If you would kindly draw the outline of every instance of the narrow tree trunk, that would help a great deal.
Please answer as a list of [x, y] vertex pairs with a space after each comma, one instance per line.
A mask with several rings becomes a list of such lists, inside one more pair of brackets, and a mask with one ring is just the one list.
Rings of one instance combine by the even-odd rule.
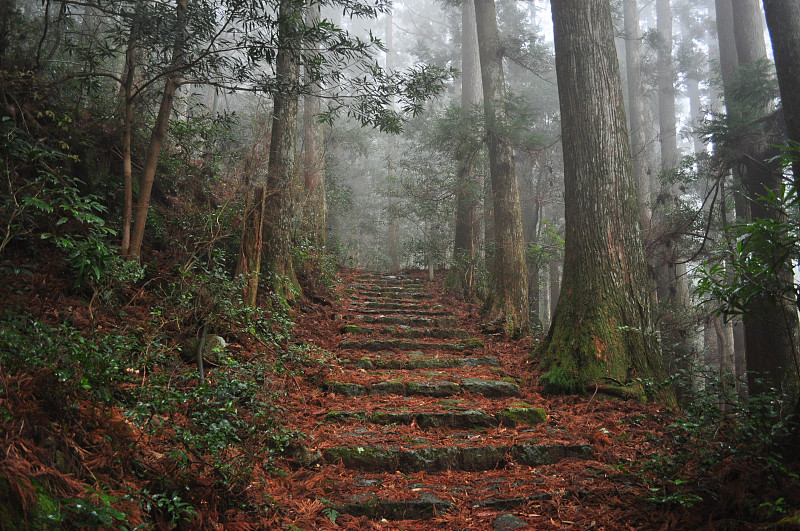
[[138, 198], [134, 211], [134, 221], [128, 258], [138, 260], [140, 255], [153, 184], [161, 148], [164, 142], [175, 93], [179, 85], [179, 72], [183, 64], [183, 49], [185, 44], [188, 4], [188, 0], [177, 0], [176, 10], [177, 14], [175, 27], [176, 37], [170, 69], [171, 73], [167, 77], [158, 113], [151, 134], [141, 178]]
[[262, 185], [253, 190], [252, 197], [247, 198], [239, 255], [236, 272], [237, 276], [241, 275], [245, 281], [243, 301], [245, 305], [251, 308], [255, 308], [260, 275], [263, 244], [263, 224], [265, 205], [265, 189]]
[[[564, 285], [548, 335], [540, 351], [545, 372], [542, 381], [547, 392], [583, 392], [596, 386], [615, 385], [638, 386], [637, 378], [663, 378], [659, 346], [653, 329], [646, 266], [638, 221], [639, 212], [624, 111], [619, 69], [614, 46], [612, 20], [608, 0], [552, 0], [557, 77], [562, 121], [562, 143], [571, 149], [564, 151], [566, 223]], [[671, 401], [669, 393], [664, 393], [664, 399]]]
[[506, 330], [512, 336], [524, 335], [528, 330], [528, 291], [520, 203], [512, 150], [507, 137], [508, 120], [505, 105], [505, 84], [494, 0], [475, 0], [476, 18], [480, 57], [486, 127], [488, 141], [494, 212], [495, 233], [495, 264], [492, 305], [489, 311], [492, 317], [503, 322]]
[[135, 19], [131, 25], [128, 46], [126, 53], [126, 69], [123, 84], [123, 148], [123, 215], [121, 231], [122, 235], [121, 248], [122, 257], [128, 256], [130, 249], [132, 211], [133, 205], [132, 180], [132, 155], [131, 151], [133, 114], [134, 108], [133, 96], [136, 62], [136, 49], [138, 24]]
[[302, 295], [292, 264], [291, 247], [292, 189], [295, 177], [295, 160], [298, 107], [299, 54], [301, 43], [301, 36], [296, 25], [302, 14], [302, 0], [281, 0], [279, 12], [279, 47], [276, 60], [276, 77], [282, 81], [283, 90], [273, 94], [274, 104], [264, 215], [264, 249], [263, 266], [267, 281], [273, 292], [288, 301]]

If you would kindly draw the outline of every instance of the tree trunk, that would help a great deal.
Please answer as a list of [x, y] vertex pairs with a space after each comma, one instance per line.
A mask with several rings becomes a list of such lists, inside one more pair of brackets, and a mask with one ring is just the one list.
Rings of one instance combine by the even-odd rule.
[[[457, 177], [454, 257], [456, 265], [454, 271], [464, 297], [469, 300], [474, 294], [474, 277], [475, 257], [479, 246], [480, 226], [478, 215], [478, 208], [482, 185], [478, 176], [473, 170], [474, 156], [465, 149], [457, 155], [458, 166]], [[480, 75], [480, 65], [475, 14], [475, 6], [473, 0], [464, 0], [462, 4], [462, 71], [461, 80], [462, 84], [461, 105], [463, 112], [470, 113], [475, 106], [480, 104], [483, 98]]]
[[[614, 46], [611, 12], [608, 0], [551, 0], [562, 125], [562, 143], [570, 149], [564, 151], [566, 224], [563, 288], [548, 335], [540, 351], [545, 372], [542, 381], [547, 392], [581, 392], [611, 383], [639, 387], [638, 378], [663, 378], [659, 345], [652, 327], [651, 308], [646, 265], [638, 222], [638, 206], [624, 111], [619, 69]], [[671, 402], [670, 394], [665, 392], [663, 398]]]
[[495, 259], [492, 301], [489, 311], [492, 318], [503, 322], [506, 332], [513, 336], [527, 334], [529, 327], [527, 281], [520, 203], [512, 150], [507, 137], [508, 122], [505, 105], [505, 84], [494, 0], [476, 0], [475, 4], [487, 138], [488, 142], [494, 213]]
[[124, 111], [123, 124], [123, 189], [124, 193], [123, 206], [121, 253], [123, 257], [128, 256], [130, 250], [131, 224], [133, 200], [132, 183], [132, 155], [131, 150], [133, 113], [134, 109], [133, 100], [133, 90], [136, 62], [137, 24], [135, 20], [131, 27], [126, 56], [126, 69], [123, 84], [123, 107]]
[[623, 0], [624, 16], [626, 66], [629, 110], [628, 116], [630, 124], [630, 130], [633, 172], [637, 185], [641, 230], [648, 230], [651, 222], [649, 173], [647, 168], [646, 125], [644, 111], [644, 101], [642, 89], [641, 68], [641, 46], [642, 38], [639, 21], [637, 0]]
[[[783, 0], [764, 0], [763, 2], [772, 45], [781, 97], [787, 137], [790, 142], [800, 143], [800, 67], [800, 3]], [[800, 175], [800, 157], [793, 164], [793, 173], [796, 178]]]
[[139, 259], [149, 207], [151, 194], [161, 148], [164, 142], [175, 93], [179, 85], [179, 72], [183, 65], [183, 50], [185, 45], [188, 4], [188, 0], [177, 0], [175, 29], [176, 37], [170, 69], [170, 73], [167, 77], [161, 102], [148, 146], [140, 183], [138, 199], [134, 211], [134, 223], [131, 235], [130, 248], [127, 257], [135, 260]]
[[244, 305], [255, 309], [260, 275], [263, 244], [263, 223], [265, 207], [265, 189], [262, 185], [253, 190], [252, 198], [248, 197], [245, 213], [239, 256], [236, 272], [237, 276], [241, 275], [245, 281], [244, 292]]
[[[790, 394], [797, 386], [798, 377], [795, 347], [797, 339], [797, 314], [795, 305], [763, 293], [750, 302], [745, 309], [743, 316], [749, 389], [751, 394], [769, 391], [773, 387], [780, 393]], [[766, 123], [764, 137], [747, 146], [742, 184], [749, 200], [750, 219], [758, 219], [784, 221], [784, 215], [776, 209], [767, 206], [758, 199], [770, 193], [777, 193], [782, 183], [782, 173], [775, 157], [778, 153], [773, 146], [780, 141], [770, 127], [771, 119]], [[763, 36], [762, 12], [758, 0], [733, 0], [733, 26], [739, 67], [752, 64], [766, 57], [766, 48]], [[791, 264], [786, 262], [776, 268], [776, 279], [791, 282]], [[777, 258], [770, 255], [770, 249], [764, 249], [762, 259], [766, 263], [774, 263]]]
[[[305, 233], [312, 244], [319, 248], [326, 246], [327, 212], [324, 149], [322, 126], [316, 118], [320, 111], [320, 101], [321, 89], [319, 81], [313, 78], [314, 73], [312, 68], [306, 67], [306, 82], [309, 86], [310, 93], [304, 97], [304, 113], [303, 118], [304, 148], [304, 184], [305, 198], [303, 211], [307, 229]], [[306, 16], [306, 25], [312, 27], [318, 24], [320, 20], [320, 5], [316, 3], [310, 3]], [[309, 46], [318, 51], [319, 43], [311, 43]]]
[[[669, 225], [669, 216], [680, 204], [680, 191], [676, 183], [664, 183], [658, 196], [654, 213], [654, 223], [657, 235], [655, 261], [658, 300], [665, 315], [662, 319], [662, 331], [663, 339], [669, 348], [665, 350], [668, 373], [673, 375], [680, 369], [688, 369], [687, 357], [692, 349], [688, 342], [688, 332], [682, 318], [689, 303], [688, 282], [686, 276], [686, 266], [682, 263], [675, 228]], [[657, 53], [659, 120], [659, 143], [661, 151], [661, 174], [675, 171], [678, 164], [674, 78], [675, 74], [672, 53], [673, 24], [670, 0], [657, 0], [656, 4], [659, 45]], [[679, 402], [682, 397], [678, 387]]]
[[288, 301], [302, 295], [293, 267], [291, 253], [292, 190], [295, 177], [295, 161], [298, 108], [299, 53], [301, 45], [301, 35], [296, 25], [302, 14], [302, 0], [281, 0], [278, 18], [278, 47], [275, 75], [281, 81], [282, 91], [273, 93], [274, 103], [264, 215], [264, 248], [263, 267], [268, 284], [274, 293]]

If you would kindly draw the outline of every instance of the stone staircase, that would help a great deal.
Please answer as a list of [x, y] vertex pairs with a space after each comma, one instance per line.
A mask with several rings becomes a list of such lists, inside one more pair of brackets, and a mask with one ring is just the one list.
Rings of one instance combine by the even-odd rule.
[[353, 529], [366, 528], [369, 521], [396, 522], [397, 529], [435, 529], [448, 514], [468, 512], [478, 515], [470, 528], [515, 529], [534, 524], [529, 517], [538, 505], [554, 497], [581, 495], [574, 490], [542, 488], [538, 476], [551, 473], [561, 463], [590, 462], [595, 452], [591, 446], [562, 436], [544, 437], [543, 424], [549, 414], [535, 403], [538, 396], [517, 374], [510, 374], [495, 351], [494, 341], [460, 325], [454, 311], [430, 292], [426, 281], [408, 276], [361, 274], [347, 289], [336, 327], [335, 365], [316, 385], [318, 393], [307, 409], [310, 426], [303, 459], [305, 473], [314, 472], [320, 480], [326, 512]]

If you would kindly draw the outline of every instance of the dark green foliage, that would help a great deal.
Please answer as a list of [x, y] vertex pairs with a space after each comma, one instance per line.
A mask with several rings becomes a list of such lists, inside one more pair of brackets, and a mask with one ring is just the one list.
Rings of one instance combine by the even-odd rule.
[[[800, 481], [796, 464], [786, 457], [786, 443], [791, 440], [791, 424], [781, 415], [786, 397], [774, 394], [752, 396], [746, 404], [725, 390], [731, 388], [720, 379], [706, 379], [707, 391], [694, 394], [690, 405], [678, 416], [655, 419], [659, 422], [670, 422], [666, 434], [668, 447], [675, 451], [668, 453], [657, 453], [646, 461], [634, 464], [639, 479], [649, 485], [652, 494], [647, 501], [671, 506], [707, 508], [712, 519], [715, 514], [729, 518], [755, 519], [765, 522], [773, 522], [800, 509]], [[724, 411], [720, 407], [720, 403], [725, 404]]]

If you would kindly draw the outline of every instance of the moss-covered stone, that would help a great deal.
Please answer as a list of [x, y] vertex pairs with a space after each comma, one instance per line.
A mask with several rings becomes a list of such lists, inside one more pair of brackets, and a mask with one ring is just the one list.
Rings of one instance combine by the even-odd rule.
[[417, 472], [421, 471], [436, 472], [447, 470], [452, 470], [458, 468], [459, 458], [459, 448], [452, 447], [431, 447], [400, 451], [400, 469], [406, 472]]
[[370, 394], [375, 395], [405, 395], [407, 386], [404, 382], [397, 380], [392, 381], [380, 382], [370, 385]]
[[513, 383], [501, 380], [467, 379], [462, 379], [462, 388], [468, 392], [488, 397], [500, 397], [519, 396], [520, 392], [519, 386]]
[[347, 503], [330, 505], [333, 509], [342, 514], [347, 514], [358, 517], [365, 516], [372, 519], [400, 520], [425, 519], [440, 515], [453, 507], [452, 502], [440, 499], [429, 493], [422, 493], [417, 499], [405, 500], [390, 500], [373, 498], [365, 500], [355, 500]]
[[435, 397], [443, 397], [456, 395], [461, 393], [461, 387], [455, 382], [442, 381], [434, 383], [422, 382], [409, 382], [406, 387], [406, 393], [409, 395], [419, 395]]
[[505, 466], [506, 462], [505, 456], [507, 448], [500, 446], [480, 446], [478, 447], [471, 447], [463, 448], [460, 453], [459, 468], [466, 471], [476, 471], [493, 469]]
[[353, 383], [333, 381], [329, 381], [324, 383], [328, 391], [337, 394], [343, 395], [348, 397], [365, 396], [367, 393], [367, 389], [361, 385]]
[[363, 328], [356, 325], [351, 324], [347, 324], [341, 327], [341, 334], [359, 334], [364, 333], [366, 329]]
[[400, 452], [395, 449], [380, 448], [372, 446], [358, 446], [356, 447], [335, 447], [327, 449], [323, 452], [323, 457], [325, 461], [335, 463], [341, 461], [344, 467], [373, 472], [381, 472], [394, 471], [399, 469], [400, 457]]
[[484, 342], [477, 338], [469, 338], [461, 341], [457, 344], [463, 349], [476, 349], [484, 347]]
[[534, 407], [510, 407], [501, 411], [498, 415], [499, 420], [503, 425], [513, 427], [519, 425], [528, 425], [533, 426], [545, 421], [547, 416], [543, 409]]

